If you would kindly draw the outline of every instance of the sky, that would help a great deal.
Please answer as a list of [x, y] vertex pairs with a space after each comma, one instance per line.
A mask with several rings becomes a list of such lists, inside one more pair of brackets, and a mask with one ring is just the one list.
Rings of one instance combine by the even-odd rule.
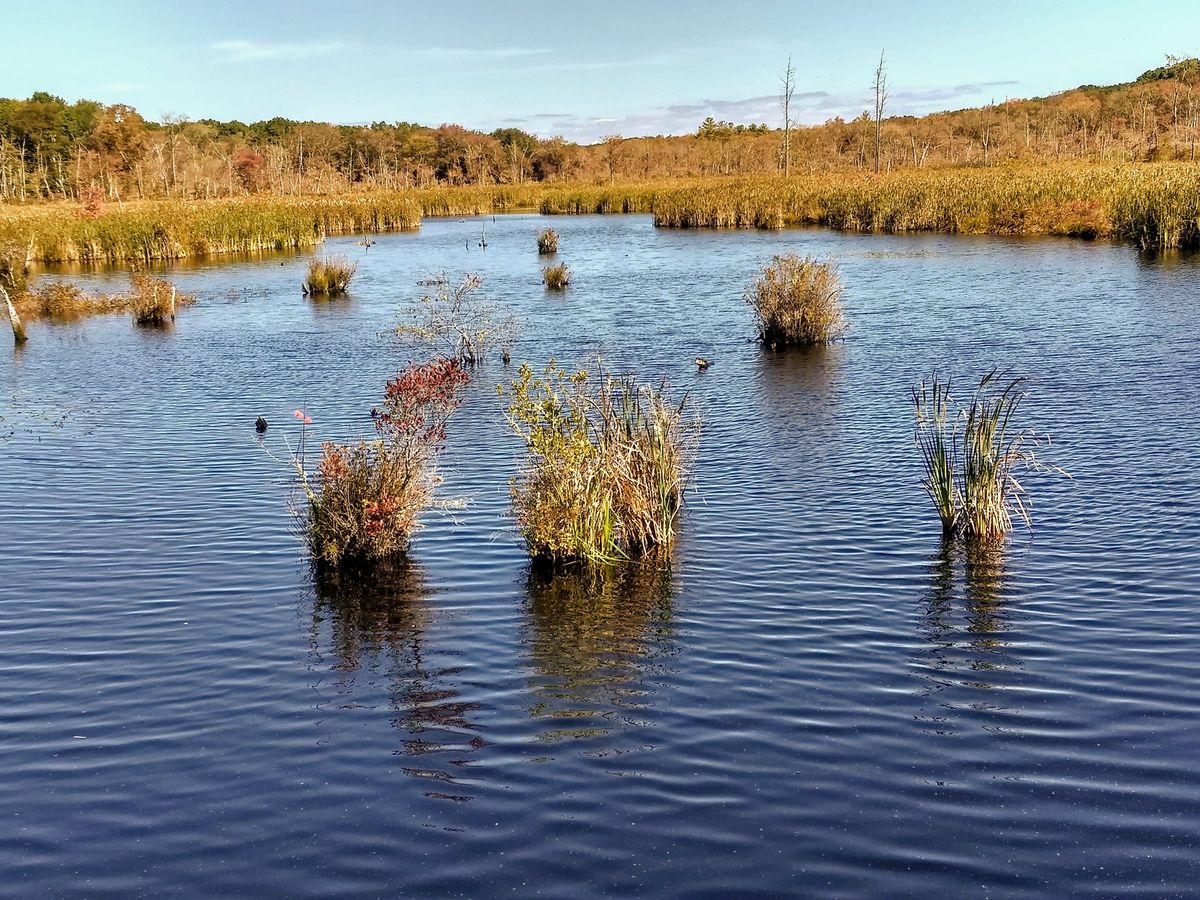
[[0, 96], [25, 97], [40, 89], [61, 96], [130, 104], [149, 119], [177, 116], [251, 121], [275, 116], [349, 124], [407, 121], [430, 125], [452, 122], [482, 131], [511, 126], [588, 143], [604, 136], [691, 133], [706, 116], [742, 123], [781, 124], [778, 92], [789, 55], [797, 73], [793, 118], [806, 125], [859, 114], [870, 106], [872, 73], [883, 51], [891, 90], [888, 114], [921, 114], [1061, 91], [1078, 85], [1122, 82], [1164, 62], [1166, 54], [1200, 56], [1200, 4], [1197, 0], [1057, 2], [807, 2], [779, 0], [749, 3], [661, 0], [450, 2], [190, 2], [123, 0], [0, 0], [5, 31], [0, 54]]

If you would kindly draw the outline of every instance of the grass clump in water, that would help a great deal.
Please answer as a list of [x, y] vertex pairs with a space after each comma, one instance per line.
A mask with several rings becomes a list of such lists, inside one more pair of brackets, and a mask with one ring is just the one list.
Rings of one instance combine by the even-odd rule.
[[540, 233], [537, 240], [538, 251], [540, 255], [548, 255], [557, 254], [558, 248], [559, 234], [553, 229], [547, 228]]
[[571, 273], [568, 267], [564, 262], [560, 264], [544, 268], [542, 272], [545, 287], [549, 290], [563, 290], [570, 284], [571, 278]]
[[307, 276], [304, 283], [304, 294], [315, 297], [338, 297], [345, 294], [356, 272], [357, 266], [341, 256], [324, 259], [315, 258], [310, 261]]
[[[458, 393], [470, 378], [457, 360], [439, 358], [424, 364], [412, 364], [387, 383], [382, 407], [371, 410], [376, 437], [351, 444], [325, 442], [316, 472], [310, 472], [305, 464], [304, 439], [292, 460], [308, 505], [303, 520], [304, 537], [314, 561], [321, 566], [373, 563], [403, 553], [420, 524], [420, 513], [437, 503], [432, 494], [441, 480], [435, 469], [436, 458], [445, 439], [448, 419], [461, 403]], [[296, 413], [306, 427], [313, 421], [297, 409]]]
[[609, 563], [633, 559], [669, 548], [674, 540], [686, 482], [691, 468], [698, 422], [686, 412], [686, 401], [674, 405], [667, 397], [664, 389], [601, 373], [594, 382], [585, 371], [569, 373], [552, 360], [540, 374], [524, 363], [509, 388], [508, 420], [527, 445], [527, 465], [510, 487], [515, 515], [533, 557], [556, 563]]
[[132, 312], [134, 324], [141, 326], [163, 326], [174, 321], [178, 306], [189, 304], [194, 301], [194, 295], [180, 294], [175, 286], [169, 280], [155, 277], [145, 272], [134, 272], [131, 277], [131, 290], [125, 299]]
[[1032, 525], [1024, 488], [1015, 475], [1020, 469], [1049, 469], [1035, 457], [1033, 433], [1013, 430], [1012, 419], [1025, 395], [1024, 380], [994, 370], [983, 376], [968, 406], [958, 409], [951, 393], [951, 383], [934, 374], [912, 390], [916, 427], [916, 442], [921, 453], [924, 472], [922, 485], [933, 501], [946, 535], [960, 536], [972, 544], [992, 544], [1002, 541], [1012, 529], [1014, 516]]
[[754, 283], [747, 291], [746, 302], [753, 308], [757, 321], [760, 342], [772, 349], [781, 349], [788, 346], [809, 346], [828, 343], [840, 335], [846, 328], [841, 305], [842, 288], [834, 264], [792, 254], [774, 256], [771, 264], [765, 265]]

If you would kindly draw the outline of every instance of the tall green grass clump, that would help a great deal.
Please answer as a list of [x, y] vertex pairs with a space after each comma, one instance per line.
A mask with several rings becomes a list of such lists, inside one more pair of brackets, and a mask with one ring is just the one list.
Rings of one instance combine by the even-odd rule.
[[538, 251], [540, 255], [551, 255], [557, 253], [558, 249], [559, 235], [554, 229], [547, 228], [540, 233], [537, 240]]
[[570, 284], [571, 278], [571, 273], [569, 268], [564, 262], [557, 265], [545, 267], [542, 272], [544, 286], [549, 290], [559, 291], [563, 290]]
[[841, 303], [842, 289], [834, 264], [792, 254], [776, 255], [770, 264], [764, 266], [756, 280], [747, 291], [746, 300], [755, 313], [760, 341], [770, 349], [781, 349], [788, 346], [808, 346], [827, 343], [839, 336], [846, 328]]
[[585, 371], [568, 373], [552, 360], [540, 374], [524, 363], [509, 389], [508, 420], [526, 444], [527, 460], [523, 472], [512, 482], [511, 493], [516, 520], [534, 557], [558, 564], [585, 562], [607, 564], [660, 552], [673, 544], [699, 423], [687, 413], [686, 402], [671, 403], [663, 389], [600, 373], [594, 382]]
[[310, 260], [303, 288], [305, 294], [314, 297], [338, 297], [345, 294], [358, 267], [345, 258], [339, 256], [322, 259], [316, 258]]
[[1012, 420], [1026, 394], [1023, 379], [993, 370], [981, 379], [967, 407], [959, 407], [951, 394], [951, 383], [935, 374], [912, 389], [916, 442], [921, 454], [924, 473], [921, 483], [934, 504], [946, 535], [960, 536], [972, 544], [992, 544], [1002, 541], [1012, 529], [1014, 516], [1031, 526], [1031, 518], [1024, 488], [1015, 474], [1022, 469], [1047, 469], [1034, 455], [1035, 440], [1030, 432], [1014, 430]]
[[[299, 450], [291, 459], [308, 505], [302, 515], [302, 529], [312, 558], [320, 567], [375, 563], [404, 552], [420, 523], [420, 513], [437, 504], [433, 493], [441, 480], [434, 466], [445, 438], [447, 422], [462, 400], [457, 396], [470, 377], [456, 360], [442, 358], [423, 364], [412, 364], [386, 385], [383, 405], [371, 411], [376, 437], [349, 444], [325, 442], [317, 469], [310, 472], [305, 462], [304, 442], [307, 431], [303, 431]], [[295, 411], [305, 428], [313, 422], [301, 410]]]

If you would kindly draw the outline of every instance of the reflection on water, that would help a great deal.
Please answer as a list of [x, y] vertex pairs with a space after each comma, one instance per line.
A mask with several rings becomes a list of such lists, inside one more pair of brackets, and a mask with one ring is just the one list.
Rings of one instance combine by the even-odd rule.
[[945, 712], [963, 707], [976, 711], [1009, 709], [1001, 695], [1011, 673], [1021, 668], [1021, 661], [1012, 654], [1007, 634], [1011, 612], [1006, 589], [1008, 579], [1004, 546], [984, 547], [963, 546], [960, 542], [943, 537], [937, 552], [930, 558], [928, 583], [919, 631], [923, 644], [917, 665], [925, 696], [937, 697], [938, 711], [930, 718], [938, 731], [950, 728]]
[[671, 668], [674, 650], [672, 616], [673, 577], [670, 565], [646, 562], [597, 570], [553, 572], [531, 565], [527, 580], [528, 612], [525, 641], [534, 671], [530, 687], [535, 701], [529, 714], [545, 726], [538, 739], [549, 742], [606, 735], [621, 726], [639, 726], [644, 712], [652, 706], [655, 689], [651, 680]]
[[785, 433], [820, 425], [834, 425], [838, 416], [843, 363], [846, 352], [844, 343], [836, 342], [828, 345], [805, 348], [795, 348], [780, 352], [763, 351], [757, 355], [755, 372], [759, 398], [769, 414], [769, 422]]
[[425, 793], [428, 797], [461, 801], [469, 800], [469, 780], [462, 771], [469, 765], [468, 756], [486, 745], [470, 717], [481, 705], [464, 699], [456, 680], [462, 668], [432, 665], [426, 636], [431, 616], [422, 568], [406, 561], [366, 573], [328, 571], [313, 574], [314, 597], [310, 641], [312, 653], [328, 671], [336, 673], [333, 687], [341, 698], [336, 707], [347, 711], [370, 707], [378, 675], [383, 674], [393, 725], [405, 734], [399, 754], [409, 759], [404, 773], [439, 784]]

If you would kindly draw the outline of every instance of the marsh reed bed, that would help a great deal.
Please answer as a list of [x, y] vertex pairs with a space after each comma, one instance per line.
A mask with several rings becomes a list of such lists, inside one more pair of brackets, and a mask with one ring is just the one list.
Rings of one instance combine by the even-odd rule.
[[13, 307], [20, 317], [29, 321], [40, 321], [58, 324], [74, 322], [89, 316], [123, 312], [131, 313], [134, 323], [140, 325], [163, 325], [173, 321], [179, 308], [195, 303], [195, 295], [181, 291], [168, 279], [153, 276], [145, 272], [135, 271], [130, 274], [130, 284], [126, 291], [110, 294], [95, 294], [86, 292], [74, 283], [57, 281], [30, 286], [12, 299]]
[[56, 204], [18, 209], [0, 208], [0, 241], [14, 241], [27, 248], [29, 261], [40, 263], [72, 262], [97, 263], [147, 262], [218, 254], [308, 249], [329, 235], [414, 229], [420, 226], [420, 208], [411, 197], [394, 193], [330, 197], [247, 199], [212, 201], [160, 201], [110, 205], [99, 217], [81, 217], [73, 204]]
[[416, 229], [423, 216], [483, 215], [533, 209], [545, 214], [652, 213], [659, 227], [758, 228], [816, 225], [855, 231], [888, 232], [931, 231], [957, 233], [1107, 237], [1129, 240], [1148, 250], [1200, 246], [1200, 167], [1187, 163], [1147, 163], [1116, 166], [1091, 164], [1009, 165], [981, 168], [903, 169], [880, 175], [854, 170], [782, 178], [778, 176], [683, 178], [609, 184], [540, 183], [433, 187], [408, 191], [286, 197], [255, 196], [230, 200], [149, 201], [107, 205], [98, 216], [85, 215], [81, 205], [0, 206], [0, 242], [11, 240], [27, 248], [30, 262], [114, 262], [174, 259], [212, 254], [310, 248], [329, 235]]
[[958, 233], [1108, 237], [1131, 240], [1146, 249], [1159, 249], [1200, 246], [1200, 168], [1185, 164], [1148, 164], [1117, 167], [1081, 165], [902, 170], [880, 176], [864, 173], [834, 173], [792, 178], [758, 178], [711, 180], [663, 190], [654, 202], [655, 223], [661, 227], [776, 228], [794, 225], [821, 225], [843, 230], [893, 233], [924, 231]]

